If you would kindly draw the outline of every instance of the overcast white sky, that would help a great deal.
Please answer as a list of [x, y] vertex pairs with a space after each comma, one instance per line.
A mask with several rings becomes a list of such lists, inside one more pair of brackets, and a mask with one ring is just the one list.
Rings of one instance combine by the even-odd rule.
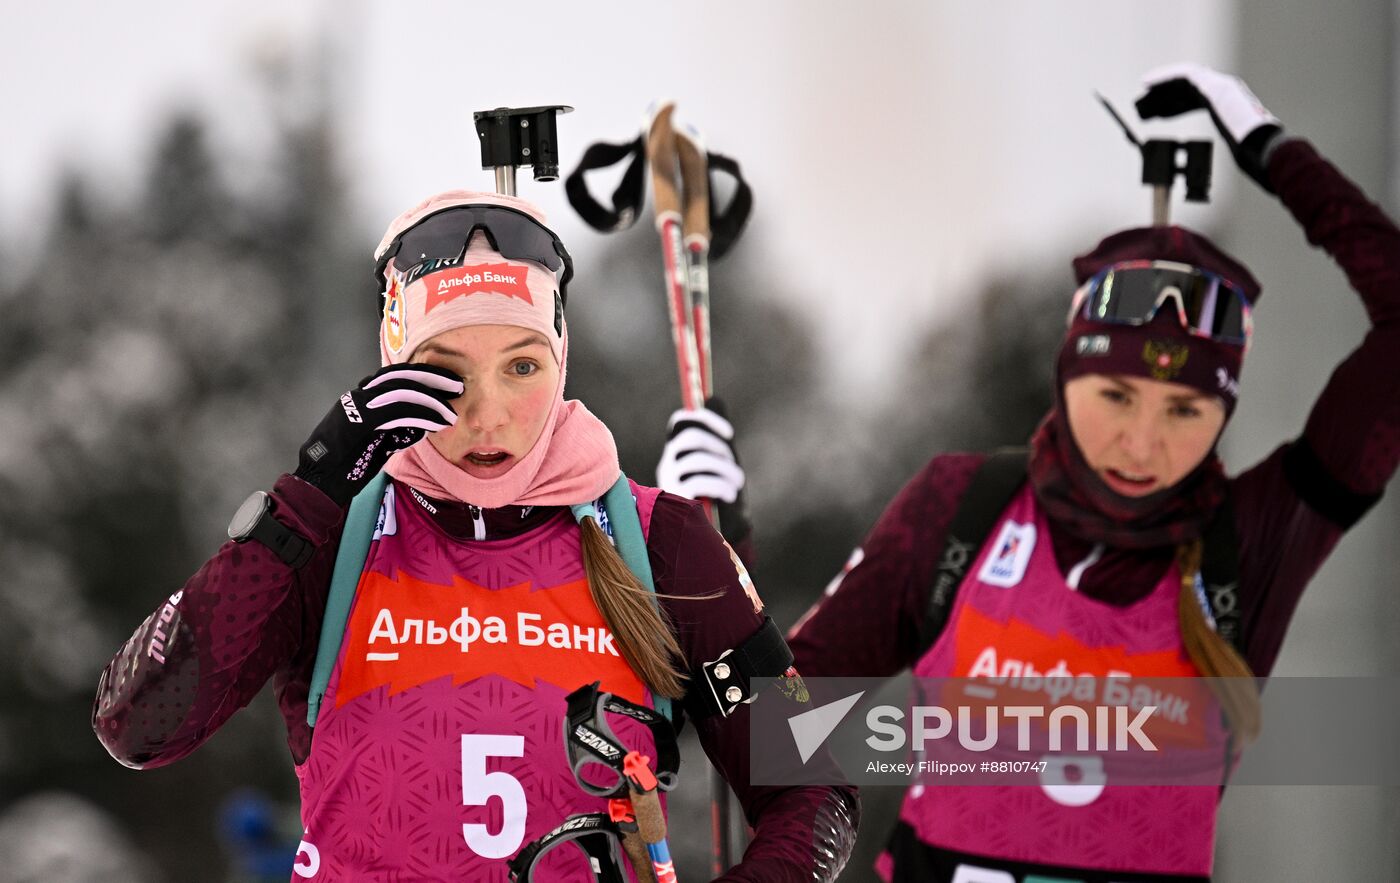
[[[527, 7], [462, 2], [272, 2], [268, 0], [108, 3], [2, 1], [7, 50], [0, 57], [0, 102], [10, 119], [0, 171], [0, 237], [12, 242], [47, 211], [48, 185], [63, 164], [79, 165], [113, 197], [131, 191], [157, 122], [176, 104], [209, 108], [236, 167], [255, 154], [261, 133], [248, 128], [256, 93], [248, 84], [254, 58], [335, 45], [334, 84], [366, 253], [387, 220], [428, 193], [454, 186], [493, 186], [480, 169], [470, 111], [503, 105], [569, 103], [578, 109], [559, 124], [565, 170], [591, 141], [630, 137], [653, 98], [675, 97], [682, 116], [702, 128], [714, 148], [740, 158], [757, 194], [753, 225], [742, 247], [777, 263], [817, 318], [828, 347], [878, 339], [870, 358], [842, 380], [849, 396], [892, 360], [923, 320], [947, 314], [974, 281], [998, 264], [1066, 258], [1116, 228], [1147, 222], [1147, 197], [1136, 182], [1137, 160], [1091, 97], [1098, 88], [1128, 111], [1141, 74], [1154, 65], [1184, 58], [1230, 67], [1232, 4], [1205, 0], [1150, 5], [1091, 0], [1047, 4], [742, 2], [581, 4], [548, 0]], [[520, 194], [543, 205], [585, 272], [599, 237], [573, 216], [558, 185], [535, 185], [524, 175]], [[1217, 200], [1235, 186], [1233, 175], [1217, 172]], [[1179, 214], [1186, 223], [1207, 223], [1199, 208]], [[1172, 132], [1206, 133], [1200, 119]]]

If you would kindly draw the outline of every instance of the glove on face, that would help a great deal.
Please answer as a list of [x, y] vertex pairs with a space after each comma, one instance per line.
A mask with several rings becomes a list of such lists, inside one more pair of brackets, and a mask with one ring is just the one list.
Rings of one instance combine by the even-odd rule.
[[300, 450], [295, 476], [319, 488], [340, 506], [348, 506], [353, 498], [382, 468], [391, 454], [416, 442], [426, 433], [453, 426], [458, 418], [449, 403], [464, 393], [463, 380], [446, 369], [420, 364], [406, 363], [387, 367], [363, 379], [357, 387], [344, 393], [325, 415]]
[[1268, 180], [1266, 161], [1270, 146], [1277, 141], [1283, 130], [1279, 121], [1258, 100], [1241, 79], [1195, 64], [1175, 64], [1153, 70], [1143, 78], [1148, 91], [1135, 102], [1139, 116], [1144, 120], [1161, 117], [1173, 117], [1193, 110], [1206, 109], [1241, 169], [1269, 192], [1274, 192]]
[[679, 410], [672, 414], [669, 422], [668, 435], [657, 470], [658, 488], [689, 499], [709, 499], [715, 502], [720, 519], [721, 534], [736, 548], [747, 540], [753, 529], [747, 515], [743, 493], [746, 477], [733, 446], [734, 428], [724, 416], [725, 408], [721, 400], [713, 396], [703, 409]]

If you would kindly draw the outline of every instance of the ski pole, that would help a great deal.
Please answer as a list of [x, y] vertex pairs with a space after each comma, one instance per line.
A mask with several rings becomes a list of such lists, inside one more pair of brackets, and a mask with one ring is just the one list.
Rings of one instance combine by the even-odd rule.
[[667, 103], [658, 110], [652, 121], [646, 144], [654, 194], [656, 226], [661, 239], [665, 278], [666, 298], [681, 388], [682, 408], [695, 409], [703, 406], [704, 400], [696, 341], [692, 324], [682, 227], [681, 196], [677, 181], [678, 165], [675, 134], [671, 122], [675, 104]]
[[[564, 743], [569, 765], [580, 788], [591, 796], [609, 798], [608, 814], [640, 883], [675, 883], [676, 877], [665, 841], [665, 824], [657, 791], [671, 790], [676, 784], [680, 758], [674, 727], [667, 718], [653, 710], [601, 690], [599, 681], [579, 688], [566, 697], [567, 713], [564, 725]], [[620, 714], [646, 726], [650, 730], [656, 757], [656, 770], [650, 767], [651, 759], [625, 747], [608, 724], [607, 714]], [[596, 771], [599, 764], [617, 777], [604, 782]]]
[[[682, 183], [682, 230], [687, 259], [687, 281], [689, 290], [691, 327], [698, 353], [702, 401], [708, 401], [714, 393], [711, 338], [708, 264], [710, 248], [710, 203], [708, 157], [697, 131], [689, 126], [675, 132], [676, 151]], [[730, 792], [727, 782], [713, 769], [710, 778], [712, 818], [712, 874], [721, 874], [734, 864], [735, 836]], [[717, 513], [709, 500], [702, 502], [716, 521]]]
[[[674, 103], [660, 105], [641, 136], [630, 142], [592, 144], [566, 182], [566, 193], [573, 207], [589, 225], [600, 231], [613, 232], [629, 228], [641, 214], [645, 189], [644, 166], [649, 165], [654, 195], [656, 224], [662, 245], [666, 299], [680, 382], [682, 408], [699, 409], [714, 393], [710, 321], [708, 260], [721, 257], [739, 236], [752, 209], [752, 192], [734, 159], [707, 152], [694, 130], [677, 131], [673, 125]], [[736, 861], [728, 785], [716, 769], [711, 769], [712, 871], [717, 877]], [[629, 161], [607, 207], [591, 195], [584, 174], [625, 161]], [[709, 188], [710, 172], [726, 173], [734, 180], [734, 193], [724, 211], [716, 211]], [[717, 510], [709, 499], [699, 501], [718, 530]]]
[[631, 802], [640, 835], [645, 844], [658, 883], [678, 883], [666, 836], [666, 824], [658, 794], [658, 782], [649, 765], [650, 759], [634, 751], [629, 751], [624, 760], [624, 774], [627, 779]]
[[626, 798], [614, 798], [609, 800], [609, 817], [617, 826], [622, 838], [623, 849], [636, 876], [639, 883], [658, 883], [647, 846], [640, 833], [635, 811], [630, 800]]
[[687, 280], [690, 298], [691, 327], [697, 346], [702, 398], [707, 401], [714, 392], [711, 345], [708, 263], [710, 247], [710, 200], [707, 155], [697, 131], [688, 126], [675, 132], [677, 156], [682, 184], [682, 231], [687, 260]]
[[[713, 391], [708, 329], [709, 319], [707, 261], [709, 242], [709, 204], [707, 175], [702, 154], [694, 140], [676, 133], [671, 120], [675, 106], [667, 102], [655, 114], [646, 144], [651, 168], [657, 228], [660, 235], [666, 275], [668, 312], [677, 355], [683, 408], [701, 408]], [[712, 768], [710, 776], [712, 841], [711, 872], [720, 875], [733, 864], [733, 836], [728, 785], [717, 769]], [[705, 515], [718, 528], [718, 513], [711, 500], [701, 499]], [[681, 191], [677, 193], [677, 171], [681, 180]]]

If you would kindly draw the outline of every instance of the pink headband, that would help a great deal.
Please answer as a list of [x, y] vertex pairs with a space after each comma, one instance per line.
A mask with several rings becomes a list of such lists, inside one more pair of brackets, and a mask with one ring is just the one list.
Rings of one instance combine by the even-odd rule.
[[[557, 301], [558, 284], [553, 271], [531, 261], [509, 261], [492, 249], [486, 237], [478, 230], [459, 264], [409, 280], [397, 266], [397, 256], [385, 267], [385, 300], [380, 329], [381, 364], [386, 365], [408, 362], [419, 347], [430, 338], [454, 328], [473, 325], [512, 325], [540, 332], [548, 341], [558, 364], [563, 365], [563, 324]], [[544, 216], [532, 204], [511, 196], [458, 190], [436, 195], [401, 215], [389, 227], [375, 253], [378, 257], [405, 231], [432, 214], [455, 206], [489, 204], [506, 206], [524, 212], [544, 224]]]

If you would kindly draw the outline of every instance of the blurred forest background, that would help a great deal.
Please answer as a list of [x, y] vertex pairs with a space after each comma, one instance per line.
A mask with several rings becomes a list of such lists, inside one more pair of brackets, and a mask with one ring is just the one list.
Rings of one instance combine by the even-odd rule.
[[[233, 163], [207, 106], [192, 102], [152, 125], [138, 188], [111, 186], [100, 163], [75, 160], [53, 186], [45, 225], [0, 229], [0, 598], [0, 883], [284, 881], [299, 831], [296, 785], [275, 705], [266, 691], [190, 759], [142, 774], [117, 766], [91, 734], [88, 719], [99, 672], [132, 630], [220, 545], [228, 518], [250, 490], [269, 487], [333, 398], [376, 367], [377, 304], [370, 251], [386, 218], [365, 218], [347, 183], [356, 150], [325, 72], [288, 63], [259, 70], [244, 124], [269, 135]], [[935, 452], [1023, 443], [1050, 403], [1050, 366], [1071, 284], [1068, 259], [1147, 205], [1131, 180], [1068, 181], [1036, 150], [1039, 139], [1126, 148], [1095, 106], [1091, 131], [1079, 92], [1050, 109], [1024, 83], [1037, 63], [976, 66], [977, 90], [964, 80], [984, 46], [1009, 34], [1023, 47], [1045, 47], [1042, 20], [1028, 14], [1020, 29], [944, 2], [908, 38], [911, 45], [962, 9], [982, 42], [950, 32], [939, 53], [926, 52], [910, 75], [909, 43], [887, 50], [879, 33], [844, 67], [823, 41], [843, 25], [762, 20], [791, 39], [770, 49], [793, 80], [820, 72], [792, 141], [809, 135], [806, 160], [830, 166], [832, 108], [844, 101], [904, 100], [881, 77], [948, 102], [918, 122], [934, 168], [950, 175], [913, 186], [841, 190], [851, 180], [770, 184], [750, 173], [757, 203], [747, 236], [713, 269], [716, 382], [738, 429], [758, 547], [755, 581], [779, 625], [791, 626], [832, 577], [897, 488]], [[1272, 0], [1190, 5], [1177, 36], [1228, 18], [1236, 67], [1271, 107], [1394, 209], [1396, 105], [1392, 0], [1369, 0], [1341, 9]], [[1364, 320], [1333, 266], [1307, 250], [1291, 220], [1266, 196], [1246, 187], [1204, 226], [1250, 264], [1271, 292], [1224, 454], [1234, 471], [1294, 434], [1334, 362], [1359, 339]], [[663, 301], [658, 241], [645, 222], [623, 235], [593, 238], [570, 291], [570, 389], [613, 428], [628, 474], [650, 480], [677, 392]], [[1219, 880], [1400, 879], [1400, 801], [1394, 788], [1235, 789], [1224, 797]], [[1397, 506], [1389, 498], [1348, 537], [1303, 601], [1277, 674], [1396, 672]], [[908, 301], [940, 305], [901, 316], [886, 299], [864, 314], [858, 287], [804, 290], [784, 268], [783, 212], [812, 212], [815, 204], [833, 218], [831, 241], [801, 242], [803, 261], [888, 236], [894, 247], [873, 257], [911, 262], [920, 287]], [[1141, 73], [1143, 47], [1167, 53], [1153, 22], [1110, 22], [1085, 40], [1107, 77]], [[895, 789], [867, 789], [859, 850], [842, 880], [865, 880], [902, 795]], [[885, 373], [860, 402], [833, 394], [832, 378], [859, 377], [880, 326], [900, 326], [879, 362]], [[703, 762], [693, 743], [673, 818], [707, 819]], [[682, 880], [704, 879], [706, 830], [675, 840]], [[852, 347], [834, 346], [830, 315], [804, 303], [849, 298]], [[756, 133], [763, 111], [718, 87], [704, 96]], [[1013, 244], [987, 267], [951, 234], [967, 230]], [[1217, 192], [1231, 193], [1229, 154], [1217, 143]], [[1099, 22], [1109, 5], [1074, 2], [1075, 22]], [[586, 144], [567, 135], [560, 156], [567, 171]], [[947, 201], [926, 221], [919, 192]], [[1052, 230], [1042, 223], [1046, 202], [1064, 208]], [[929, 245], [915, 254], [886, 225]], [[717, 15], [706, 24], [728, 39], [731, 22]], [[990, 210], [1012, 206], [1020, 227]], [[527, 199], [559, 185], [525, 185]], [[1277, 844], [1303, 830], [1307, 846]], [[996, 149], [988, 168], [969, 162]]]

